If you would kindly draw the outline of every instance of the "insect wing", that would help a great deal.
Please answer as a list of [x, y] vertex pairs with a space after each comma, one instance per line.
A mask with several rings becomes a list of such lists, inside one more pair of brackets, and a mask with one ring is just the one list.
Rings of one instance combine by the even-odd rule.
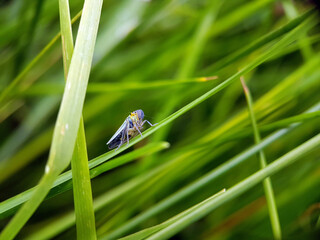
[[117, 131], [111, 138], [107, 143], [108, 146], [119, 134], [123, 134], [121, 133], [126, 130], [127, 126], [127, 120], [124, 121], [124, 122]]

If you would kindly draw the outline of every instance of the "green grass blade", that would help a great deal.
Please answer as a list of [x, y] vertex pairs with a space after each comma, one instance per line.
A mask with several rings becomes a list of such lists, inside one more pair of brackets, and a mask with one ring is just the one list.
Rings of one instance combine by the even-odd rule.
[[20, 100], [21, 101], [17, 100], [18, 101], [13, 101], [9, 102], [0, 108], [0, 123], [1, 123], [11, 115], [17, 110], [21, 108], [23, 106], [24, 102]]
[[[307, 60], [310, 59], [313, 55], [313, 51], [307, 38], [303, 38], [298, 41], [298, 43], [300, 47], [302, 55], [306, 61]], [[288, 1], [290, 0], [286, 0], [282, 2], [283, 7], [286, 14], [289, 19], [293, 19], [297, 17], [298, 15], [298, 13], [293, 3], [294, 2]]]
[[[267, 178], [263, 180], [263, 185], [265, 194], [267, 201], [268, 208], [274, 239], [281, 239], [281, 229], [280, 224], [277, 207], [274, 195], [271, 179], [270, 177]], [[252, 98], [249, 90], [245, 82], [243, 77], [241, 77], [241, 81], [244, 91], [248, 106], [249, 113], [253, 129], [255, 142], [257, 144], [261, 143], [261, 139], [258, 127], [256, 121], [252, 105]], [[261, 169], [265, 168], [267, 165], [266, 158], [263, 150], [260, 150], [258, 155], [260, 162]]]
[[[92, 240], [96, 240], [96, 235], [95, 218], [93, 208], [92, 194], [88, 162], [86, 141], [84, 128], [83, 117], [81, 116], [79, 129], [71, 162], [72, 174], [75, 212], [76, 217], [77, 239]], [[73, 41], [71, 25], [69, 5], [68, 0], [59, 0], [59, 6], [61, 33], [65, 77], [66, 81], [73, 52]]]
[[47, 194], [48, 192], [48, 186], [52, 185], [57, 176], [52, 174], [45, 174], [41, 179], [34, 192], [33, 193], [30, 197], [29, 201], [21, 208], [19, 210], [17, 213], [9, 223], [3, 230], [0, 235], [0, 239], [3, 240], [7, 240], [13, 239], [31, 216], [36, 210], [40, 204]]
[[73, 155], [71, 162], [72, 172], [72, 176], [74, 199], [77, 233], [77, 239], [89, 240], [92, 239], [92, 240], [96, 239], [95, 217], [94, 215], [92, 195], [91, 185], [90, 178], [87, 155], [87, 151], [85, 139], [84, 127], [82, 117], [80, 126]]
[[68, 0], [59, 0], [59, 10], [61, 35], [62, 49], [64, 72], [65, 79], [67, 82], [67, 78], [70, 65], [74, 49], [73, 43], [72, 28], [72, 24], [70, 19], [70, 15], [69, 4]]
[[85, 1], [77, 38], [68, 76], [66, 88], [56, 123], [49, 158], [44, 175], [31, 198], [18, 212], [1, 233], [0, 239], [8, 240], [14, 238], [27, 221], [38, 207], [49, 191], [54, 181], [58, 176], [70, 163], [80, 122], [81, 114], [89, 75], [90, 71], [96, 36], [101, 12], [102, 1], [95, 2]]
[[[217, 76], [210, 77], [204, 77], [185, 79], [180, 79], [177, 81], [169, 80], [171, 79], [165, 80], [158, 80], [150, 82], [135, 82], [121, 83], [123, 82], [117, 83], [88, 83], [87, 93], [96, 93], [94, 94], [103, 93], [109, 93], [129, 91], [148, 90], [161, 90], [161, 88], [174, 87], [181, 87], [189, 85], [187, 84], [204, 83], [211, 83], [211, 81], [217, 79]], [[62, 94], [63, 92], [64, 85], [60, 83], [40, 83], [36, 84], [25, 91], [18, 92], [17, 95], [28, 96], [46, 95], [55, 94]]]
[[288, 153], [276, 160], [272, 163], [264, 168], [255, 173], [229, 189], [223, 194], [207, 202], [202, 205], [187, 215], [179, 219], [167, 227], [154, 234], [147, 239], [151, 240], [162, 239], [166, 239], [171, 237], [187, 226], [205, 216], [223, 204], [239, 196], [262, 181], [266, 178], [278, 172], [282, 169], [289, 166], [308, 153], [313, 150], [319, 148], [320, 144], [320, 133], [314, 137]]
[[261, 9], [275, 1], [273, 0], [256, 0], [258, 1], [249, 2], [237, 8], [229, 14], [219, 19], [216, 24], [211, 27], [210, 32], [211, 37], [216, 36], [223, 33], [233, 27], [239, 24], [239, 22], [255, 13], [260, 9]]
[[316, 225], [316, 229], [319, 229], [320, 227], [320, 217], [319, 215]]
[[133, 160], [138, 158], [143, 155], [149, 155], [153, 153], [157, 152], [169, 147], [170, 145], [169, 143], [165, 142], [159, 142], [161, 143], [154, 142], [156, 143], [151, 143], [147, 145], [146, 146], [131, 152], [125, 155], [119, 157], [114, 160], [106, 162], [91, 170], [90, 173], [91, 178], [92, 178], [96, 177], [105, 172], [127, 163]]

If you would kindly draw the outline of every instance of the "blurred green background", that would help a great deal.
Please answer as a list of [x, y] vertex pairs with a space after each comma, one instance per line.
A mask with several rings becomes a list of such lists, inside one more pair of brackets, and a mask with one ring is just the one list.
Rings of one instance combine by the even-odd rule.
[[[260, 57], [289, 32], [305, 20], [314, 5], [306, 1], [286, 1], [264, 0], [248, 1], [170, 0], [156, 1], [124, 0], [118, 1], [104, 0], [91, 72], [83, 112], [88, 158], [92, 159], [108, 152], [106, 143], [132, 111], [142, 109], [150, 122], [157, 123], [224, 81]], [[161, 223], [215, 194], [224, 188], [228, 189], [260, 169], [258, 157], [253, 154], [180, 199], [175, 194], [255, 144], [246, 99], [239, 79], [121, 154], [124, 155], [151, 144], [159, 147], [155, 150], [145, 149], [129, 163], [102, 173], [92, 180], [92, 186], [98, 239], [119, 238]], [[7, 94], [0, 106], [0, 229], [6, 225], [17, 208], [4, 206], [13, 197], [37, 184], [44, 171], [56, 118], [64, 87], [64, 75], [60, 37], [48, 45], [60, 30], [58, 1], [26, 1], [8, 0], [0, 2], [0, 91]], [[274, 50], [266, 60], [244, 76], [252, 95], [255, 115], [262, 139], [285, 127], [286, 132], [278, 136], [264, 150], [268, 164], [272, 162], [319, 133], [320, 85], [319, 26], [317, 17], [300, 34], [283, 48]], [[283, 239], [318, 239], [320, 224], [320, 149], [309, 152], [298, 161], [276, 173], [271, 178], [279, 216]], [[272, 239], [273, 235], [262, 184], [258, 184], [239, 196], [225, 203], [175, 234], [172, 239]], [[73, 198], [70, 182], [51, 192], [51, 198], [44, 201], [19, 235], [17, 239], [76, 239], [76, 230], [73, 217]], [[117, 235], [117, 231], [135, 217], [140, 216], [172, 196], [176, 200]], [[70, 4], [71, 17], [76, 16], [82, 8], [83, 1], [73, 0]], [[72, 27], [75, 40], [79, 22], [76, 18]], [[303, 114], [312, 109], [313, 114]]]

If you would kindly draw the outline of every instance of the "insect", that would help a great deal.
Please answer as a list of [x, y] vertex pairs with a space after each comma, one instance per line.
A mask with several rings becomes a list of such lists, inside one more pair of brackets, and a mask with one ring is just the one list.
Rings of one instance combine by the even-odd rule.
[[140, 130], [146, 121], [150, 126], [155, 126], [152, 124], [147, 120], [143, 120], [144, 116], [144, 112], [141, 110], [136, 110], [129, 115], [121, 126], [117, 131], [111, 138], [107, 143], [109, 149], [113, 149], [115, 148], [119, 149], [121, 145], [123, 145], [126, 141], [128, 145], [129, 144], [129, 140], [139, 134], [140, 134], [142, 138], [142, 134]]

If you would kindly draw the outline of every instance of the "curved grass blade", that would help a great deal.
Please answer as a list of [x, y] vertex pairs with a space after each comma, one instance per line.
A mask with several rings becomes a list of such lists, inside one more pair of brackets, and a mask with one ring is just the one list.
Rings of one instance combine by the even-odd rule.
[[[268, 177], [267, 178], [263, 180], [263, 185], [265, 194], [267, 201], [268, 209], [271, 223], [274, 239], [279, 240], [281, 239], [281, 229], [280, 224], [277, 207], [274, 195], [271, 179], [272, 178]], [[253, 129], [255, 142], [257, 144], [261, 143], [261, 139], [258, 127], [256, 121], [252, 105], [252, 99], [251, 94], [245, 82], [243, 77], [240, 77], [241, 81], [248, 105], [249, 113]], [[260, 165], [261, 169], [265, 168], [267, 165], [266, 158], [263, 150], [260, 150], [258, 156], [260, 161]]]
[[[182, 79], [177, 81], [170, 80], [158, 80], [144, 83], [140, 82], [116, 83], [88, 83], [87, 93], [96, 93], [94, 94], [103, 93], [109, 93], [129, 91], [148, 90], [159, 90], [160, 88], [175, 87], [181, 87], [188, 84], [201, 83], [209, 83], [214, 80], [219, 78], [216, 76], [209, 77], [202, 77], [186, 79]], [[16, 95], [29, 96], [47, 95], [54, 94], [62, 94], [63, 92], [64, 85], [60, 83], [40, 83], [31, 87], [25, 91], [19, 92]]]
[[86, 0], [84, 4], [82, 17], [80, 24], [77, 38], [68, 76], [66, 88], [58, 116], [52, 142], [48, 161], [45, 172], [30, 200], [23, 206], [4, 229], [0, 235], [0, 239], [7, 240], [13, 239], [38, 207], [49, 191], [54, 181], [58, 176], [70, 163], [80, 122], [85, 95], [92, 59], [94, 47], [101, 11], [102, 1], [96, 1]]
[[[95, 218], [93, 209], [92, 192], [89, 172], [87, 151], [84, 127], [83, 117], [81, 116], [79, 129], [71, 162], [71, 167], [73, 178], [73, 182], [74, 204], [76, 216], [77, 239], [92, 240], [96, 240], [96, 235]], [[69, 4], [68, 0], [59, 0], [59, 5], [60, 23], [63, 54], [63, 59], [65, 75], [66, 81], [73, 52], [73, 41], [70, 16]]]

